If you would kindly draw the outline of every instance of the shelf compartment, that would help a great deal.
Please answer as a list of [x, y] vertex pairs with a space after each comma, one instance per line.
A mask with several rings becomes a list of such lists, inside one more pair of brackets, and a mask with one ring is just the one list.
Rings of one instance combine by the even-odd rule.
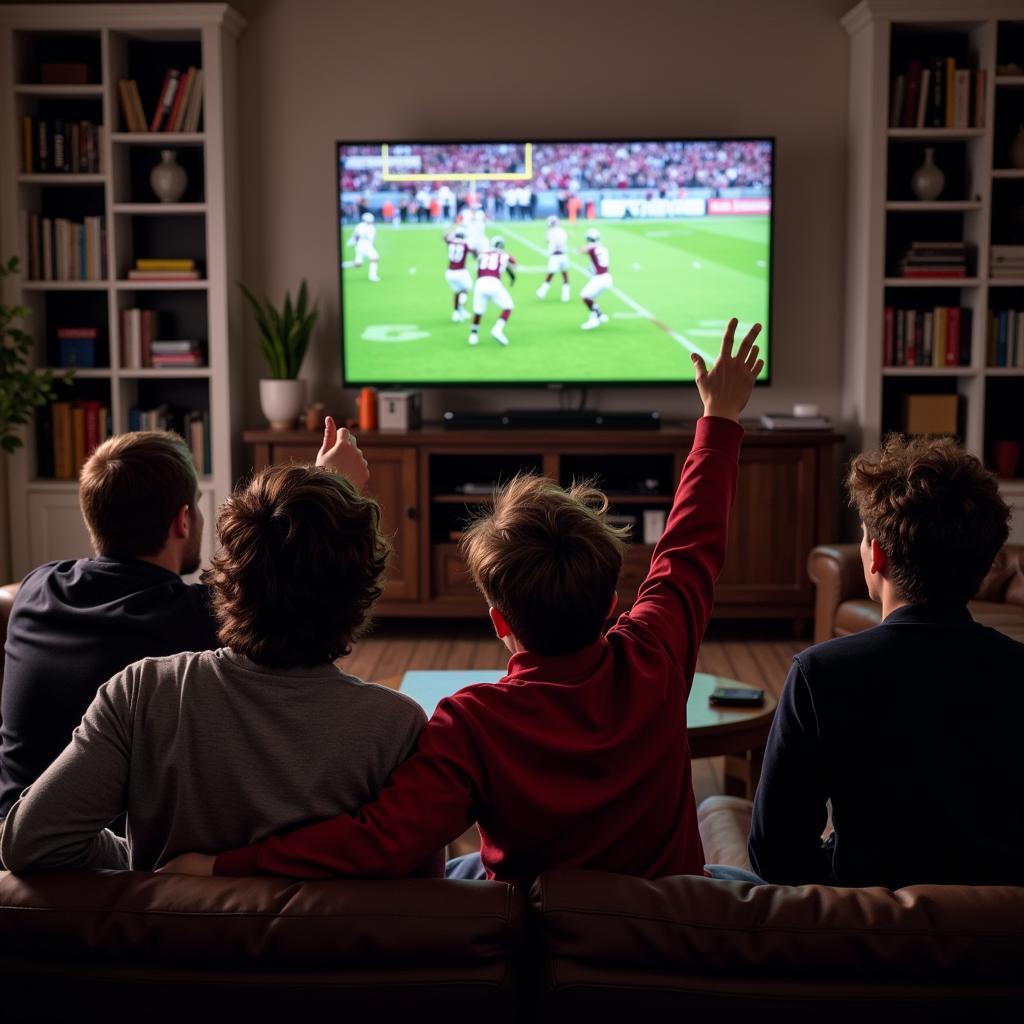
[[149, 133], [116, 132], [111, 134], [111, 141], [116, 144], [144, 146], [159, 146], [163, 148], [172, 148], [176, 146], [201, 146], [205, 140], [205, 132], [185, 133], [167, 133], [163, 132]]
[[24, 291], [106, 291], [109, 284], [109, 280], [85, 281], [44, 281], [29, 280], [22, 282], [21, 287]]
[[137, 203], [127, 202], [113, 204], [113, 212], [116, 214], [141, 216], [145, 215], [158, 216], [179, 216], [191, 214], [206, 214], [208, 205], [200, 202], [154, 203]]
[[984, 206], [980, 200], [953, 200], [945, 201], [894, 200], [886, 202], [885, 207], [887, 211], [894, 212], [932, 213], [941, 212], [969, 212], [981, 210]]
[[882, 282], [885, 288], [961, 288], [978, 287], [983, 281], [977, 277], [955, 278], [912, 278], [888, 277]]
[[149, 146], [115, 148], [112, 157], [115, 184], [112, 198], [117, 212], [142, 214], [146, 208], [151, 214], [164, 216], [171, 212], [183, 213], [187, 207], [195, 213], [205, 213], [205, 152], [201, 147], [168, 145], [160, 148], [174, 149], [176, 161], [187, 175], [187, 185], [181, 199], [175, 203], [160, 202], [150, 186], [150, 173], [161, 161], [160, 151]]
[[964, 141], [983, 137], [986, 129], [980, 128], [889, 128], [886, 135], [891, 139], [897, 141], [935, 142], [958, 141]]
[[[15, 92], [60, 97], [71, 95], [102, 95], [102, 56], [100, 31], [88, 29], [74, 32], [45, 30], [18, 29], [13, 34], [14, 52]], [[57, 63], [85, 64], [87, 84], [63, 84], [51, 85], [42, 83], [42, 65]]]
[[107, 176], [102, 173], [68, 173], [57, 172], [49, 173], [18, 174], [16, 179], [18, 183], [23, 185], [76, 187], [106, 184]]
[[103, 84], [65, 85], [19, 84], [14, 87], [15, 96], [22, 96], [47, 99], [73, 99], [102, 98], [104, 89]]

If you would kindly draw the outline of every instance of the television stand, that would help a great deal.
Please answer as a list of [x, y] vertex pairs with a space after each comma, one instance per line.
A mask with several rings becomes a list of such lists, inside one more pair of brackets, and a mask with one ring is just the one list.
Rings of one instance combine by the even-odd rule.
[[570, 430], [575, 429], [614, 430], [658, 430], [661, 425], [660, 414], [656, 411], [630, 411], [602, 412], [594, 410], [510, 409], [503, 412], [463, 412], [449, 411], [444, 413], [443, 424], [446, 429], [459, 430], [504, 430]]

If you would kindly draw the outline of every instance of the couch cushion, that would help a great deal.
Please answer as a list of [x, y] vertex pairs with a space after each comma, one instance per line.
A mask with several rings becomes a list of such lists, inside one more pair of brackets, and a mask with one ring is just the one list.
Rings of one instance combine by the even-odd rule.
[[521, 899], [506, 883], [425, 879], [386, 881], [343, 880], [299, 883], [277, 878], [201, 878], [133, 872], [53, 873], [21, 877], [0, 871], [0, 956], [144, 963], [201, 965], [210, 969], [226, 967], [388, 968], [404, 964], [419, 968], [503, 960], [519, 945], [522, 928]]
[[1008, 982], [1018, 976], [1024, 951], [1024, 890], [1010, 887], [913, 886], [893, 892], [881, 888], [847, 889], [813, 886], [792, 887], [718, 881], [691, 875], [648, 880], [598, 872], [560, 870], [546, 872], [534, 885], [530, 897], [551, 957], [629, 970], [666, 971], [693, 975], [716, 974], [885, 979], [941, 978], [947, 982], [985, 980]]

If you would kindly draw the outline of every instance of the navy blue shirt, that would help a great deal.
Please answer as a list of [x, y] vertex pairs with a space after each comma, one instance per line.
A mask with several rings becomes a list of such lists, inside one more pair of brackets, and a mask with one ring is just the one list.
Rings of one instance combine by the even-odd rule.
[[64, 748], [100, 686], [123, 668], [139, 659], [217, 648], [218, 644], [206, 586], [185, 584], [177, 574], [146, 562], [100, 558], [49, 563], [28, 574], [17, 592], [8, 627], [0, 717], [0, 817], [5, 816], [23, 789], [34, 781]]
[[[1021, 793], [1024, 734], [1024, 645], [973, 621], [966, 607], [911, 605], [896, 609], [879, 626], [809, 648], [795, 657], [772, 726], [755, 804], [748, 848], [753, 869], [769, 882], [793, 884], [819, 882], [849, 886], [881, 885], [892, 888], [915, 883], [1024, 883], [1024, 798]], [[822, 846], [828, 800], [832, 803], [834, 836]]]

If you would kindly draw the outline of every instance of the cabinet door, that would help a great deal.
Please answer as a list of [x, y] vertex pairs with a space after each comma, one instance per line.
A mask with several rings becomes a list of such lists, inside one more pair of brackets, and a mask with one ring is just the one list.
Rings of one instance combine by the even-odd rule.
[[716, 588], [716, 603], [723, 605], [787, 604], [811, 601], [812, 593], [805, 567], [806, 558], [815, 541], [815, 514], [817, 498], [816, 462], [814, 448], [760, 448], [752, 446], [744, 450], [740, 464], [737, 498], [731, 515], [727, 553], [724, 567]]
[[21, 553], [15, 552], [15, 560], [20, 575], [32, 568], [50, 561], [90, 557], [94, 554], [90, 538], [81, 512], [77, 490], [62, 491], [42, 491], [29, 493], [29, 553], [28, 566], [18, 557]]
[[401, 447], [370, 447], [362, 448], [370, 467], [371, 476], [366, 491], [380, 503], [382, 532], [390, 539], [393, 547], [384, 598], [388, 600], [416, 600], [419, 595], [419, 546], [418, 483], [416, 449]]

